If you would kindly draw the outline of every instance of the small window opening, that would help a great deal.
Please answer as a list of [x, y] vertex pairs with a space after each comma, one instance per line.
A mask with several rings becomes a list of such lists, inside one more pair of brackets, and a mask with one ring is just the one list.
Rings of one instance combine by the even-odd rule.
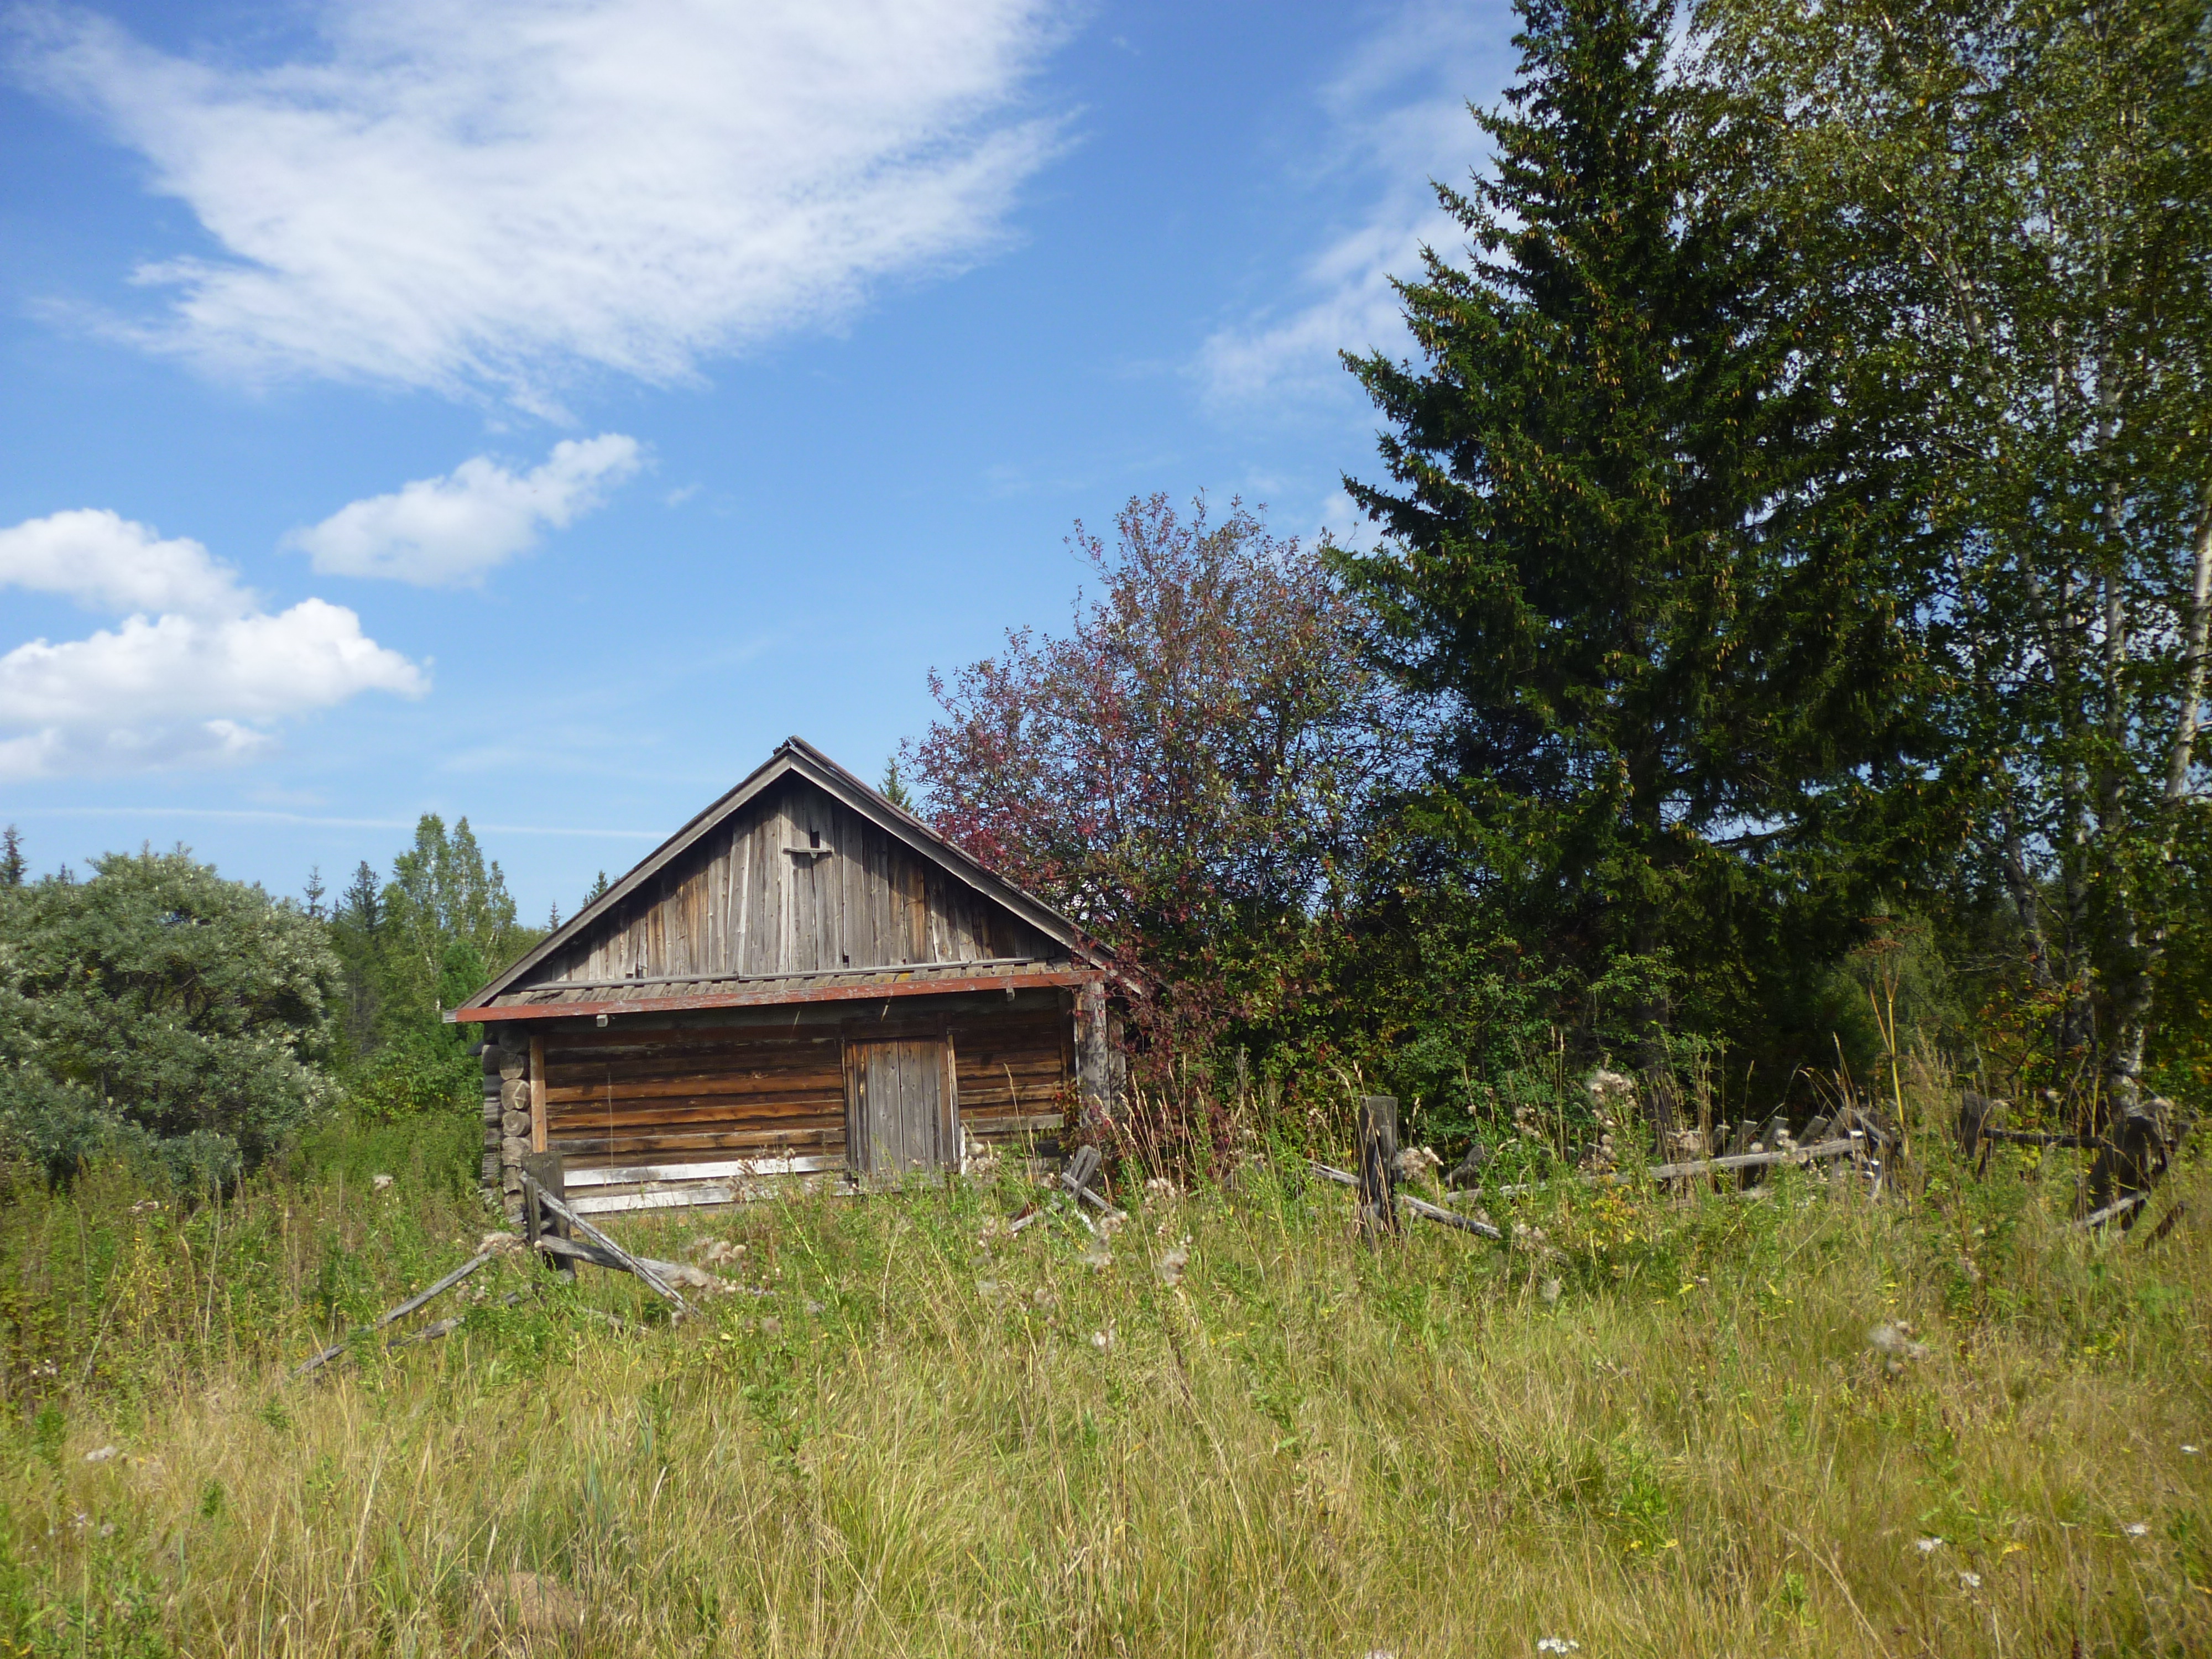
[[810, 829], [809, 832], [809, 845], [811, 848], [819, 848], [821, 845], [821, 836], [818, 830]]

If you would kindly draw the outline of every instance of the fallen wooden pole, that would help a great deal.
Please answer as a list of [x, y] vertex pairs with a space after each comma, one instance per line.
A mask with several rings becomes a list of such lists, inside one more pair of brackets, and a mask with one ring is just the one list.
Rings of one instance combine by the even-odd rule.
[[[1415, 1215], [1455, 1229], [1471, 1232], [1495, 1240], [1503, 1240], [1505, 1235], [1494, 1225], [1457, 1214], [1401, 1192], [1396, 1200]], [[1312, 1171], [1334, 1182], [1358, 1189], [1361, 1184], [1357, 1176], [1315, 1161], [1309, 1161]]]
[[2087, 1230], [2099, 1227], [2147, 1202], [2151, 1195], [2146, 1191], [2130, 1194], [2087, 1215], [2073, 1224], [2077, 1228]]
[[464, 1322], [460, 1317], [449, 1317], [429, 1325], [420, 1331], [393, 1339], [386, 1345], [388, 1351], [442, 1338], [460, 1327]]
[[[1649, 1167], [1646, 1173], [1652, 1181], [1675, 1179], [1704, 1173], [1726, 1171], [1786, 1164], [1794, 1164], [1847, 1156], [1864, 1145], [1856, 1136], [1827, 1140], [1814, 1146], [1787, 1150], [1737, 1155]], [[1618, 1175], [1609, 1178], [1617, 1182], [1629, 1178], [1626, 1175]]]
[[[628, 1271], [622, 1262], [594, 1245], [549, 1234], [541, 1235], [535, 1246], [540, 1252], [564, 1261], [579, 1261], [613, 1271]], [[683, 1265], [648, 1257], [638, 1256], [631, 1258], [672, 1284], [683, 1282], [690, 1272]]]
[[[1855, 1131], [1852, 1138], [1838, 1139], [1784, 1152], [1740, 1154], [1648, 1167], [1640, 1172], [1619, 1171], [1596, 1175], [1578, 1175], [1571, 1178], [1581, 1184], [1628, 1185], [1638, 1179], [1663, 1181], [1714, 1172], [1725, 1172], [1783, 1164], [1798, 1164], [1845, 1157], [1866, 1147]], [[1498, 1196], [1523, 1196], [1543, 1191], [1549, 1182], [1537, 1182], [1508, 1186], [1494, 1189]], [[1481, 1197], [1480, 1190], [1471, 1190], [1456, 1196], [1469, 1202]]]
[[1504, 1237], [1503, 1231], [1492, 1224], [1460, 1215], [1404, 1193], [1396, 1194], [1398, 1203], [1419, 1217], [1455, 1229], [1469, 1231], [1496, 1240], [1502, 1240]]
[[524, 1176], [526, 1188], [535, 1192], [538, 1203], [568, 1224], [589, 1242], [607, 1253], [623, 1270], [631, 1272], [684, 1316], [692, 1311], [681, 1295], [640, 1261], [542, 1187], [533, 1177]]
[[[485, 1250], [422, 1291], [379, 1316], [367, 1330], [382, 1329], [463, 1281], [492, 1259], [499, 1251]], [[345, 1353], [353, 1339], [364, 1333], [357, 1330], [343, 1341], [331, 1346], [301, 1364], [292, 1375], [295, 1377], [304, 1376]]]

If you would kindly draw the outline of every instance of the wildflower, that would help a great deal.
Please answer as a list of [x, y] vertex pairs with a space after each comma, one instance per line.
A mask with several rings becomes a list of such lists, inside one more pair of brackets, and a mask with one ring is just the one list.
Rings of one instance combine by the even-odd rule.
[[1178, 1243], [1158, 1257], [1155, 1264], [1156, 1271], [1163, 1282], [1171, 1287], [1178, 1285], [1188, 1259], [1190, 1237], [1186, 1233]]
[[2123, 1528], [2124, 1534], [2130, 1537], [2146, 1536], [2149, 1530], [2148, 1524], [2141, 1522], [2126, 1524]]
[[1102, 1242], [1080, 1254], [1079, 1260], [1096, 1271], [1102, 1271], [1111, 1265], [1113, 1259], [1110, 1249]]
[[1556, 1304], [1562, 1292], [1562, 1283], [1558, 1278], [1547, 1278], [1540, 1285], [1540, 1294], [1547, 1304]]
[[1968, 1571], [1961, 1571], [1958, 1576], [1960, 1583], [1962, 1588], [1969, 1589], [1978, 1589], [1982, 1584], [1982, 1579], [1979, 1574]]
[[1580, 1644], [1572, 1638], [1559, 1637], [1545, 1637], [1539, 1639], [1534, 1646], [1538, 1654], [1568, 1654], [1579, 1650]]
[[1114, 1339], [1112, 1328], [1109, 1325], [1107, 1328], [1092, 1333], [1091, 1338], [1091, 1345], [1103, 1353], [1112, 1347]]
[[1867, 1339], [1872, 1347], [1895, 1360], [1923, 1360], [1929, 1357], [1930, 1351], [1925, 1345], [1911, 1340], [1911, 1328], [1901, 1324], [1884, 1324], [1872, 1328]]
[[1395, 1158], [1395, 1172], [1400, 1180], [1418, 1181], [1429, 1172], [1442, 1168], [1442, 1158], [1430, 1147], [1424, 1146], [1402, 1148]]
[[2179, 1449], [2185, 1455], [2200, 1455], [2201, 1449], [2198, 1446], [2184, 1443]]
[[108, 1443], [87, 1453], [83, 1460], [88, 1463], [99, 1463], [111, 1460], [118, 1455], [118, 1447]]
[[1632, 1104], [1637, 1096], [1633, 1079], [1624, 1074], [1607, 1069], [1599, 1069], [1592, 1073], [1584, 1086], [1602, 1108], [1609, 1109], [1618, 1103]]
[[1937, 1536], [1923, 1536], [1916, 1540], [1915, 1548], [1923, 1555], [1930, 1554], [1943, 1545], [1946, 1540]]
[[388, 1188], [393, 1184], [394, 1177], [389, 1174], [379, 1173], [372, 1176], [372, 1187], [374, 1191], [381, 1192]]

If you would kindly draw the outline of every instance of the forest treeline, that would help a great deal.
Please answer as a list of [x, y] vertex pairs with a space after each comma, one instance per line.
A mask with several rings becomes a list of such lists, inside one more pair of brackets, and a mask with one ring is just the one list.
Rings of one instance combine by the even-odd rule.
[[482, 1070], [468, 1051], [477, 1030], [445, 1023], [443, 1015], [544, 934], [520, 925], [499, 865], [486, 860], [465, 817], [452, 826], [427, 813], [384, 878], [363, 860], [334, 902], [313, 872], [300, 898], [276, 898], [257, 885], [227, 880], [183, 848], [106, 855], [82, 878], [66, 866], [33, 881], [15, 827], [0, 851], [0, 1152], [64, 1181], [88, 1160], [120, 1155], [148, 1176], [195, 1190], [228, 1183], [318, 1120], [342, 1115], [375, 1122], [472, 1109]]
[[[1398, 281], [1412, 350], [1346, 356], [1381, 420], [1376, 463], [1343, 484], [1369, 520], [1361, 535], [1301, 546], [1245, 506], [1132, 500], [1109, 535], [1075, 532], [1091, 577], [1063, 632], [1013, 631], [996, 654], [931, 678], [939, 714], [886, 773], [885, 788], [994, 867], [1062, 907], [1134, 966], [1131, 1076], [1156, 1117], [1203, 1140], [1255, 1100], [1295, 1117], [1370, 1087], [1400, 1095], [1419, 1133], [1449, 1144], [1607, 1064], [1638, 1073], [1655, 1114], [1691, 1090], [1765, 1113], [1874, 1074], [1910, 1042], [2026, 1109], [2080, 1122], [2203, 1094], [2212, 988], [2212, 833], [2198, 735], [2212, 605], [2212, 41], [2202, 0], [2056, 0], [1893, 6], [1866, 0], [1520, 0], [1519, 73], [1497, 107], [1473, 112], [1468, 177], [1437, 188], [1458, 234]], [[385, 879], [363, 866], [336, 901], [272, 902], [174, 854], [111, 856], [88, 878], [0, 884], [0, 1101], [19, 1143], [59, 1172], [98, 1135], [126, 1132], [191, 1168], [249, 1161], [333, 1100], [378, 1116], [436, 1109], [474, 1088], [462, 1036], [438, 1018], [533, 939], [467, 828], [428, 818]]]
[[2202, 1085], [2208, 991], [2204, 757], [2197, 744], [2212, 562], [2211, 100], [2206, 9], [2195, 0], [1804, 6], [1776, 0], [1522, 0], [1519, 75], [1498, 108], [1476, 112], [1477, 167], [1437, 194], [1464, 234], [1398, 283], [1414, 355], [1346, 355], [1383, 422], [1376, 469], [1344, 482], [1377, 535], [1300, 549], [1242, 508], [1180, 519], [1163, 499], [1132, 502], [1113, 544], [1079, 533], [1097, 584], [1063, 637], [1011, 634], [1003, 652], [934, 684], [943, 712], [904, 766], [936, 821], [1155, 970], [1165, 988], [1146, 1022], [1154, 1088], [1186, 1092], [1194, 1056], [1288, 1079], [1357, 1075], [1423, 1103], [1432, 1133], [1494, 1115], [1601, 1058], [1636, 1067], [1660, 1112], [1686, 1074], [1765, 1108], [1880, 1064], [1916, 1030], [1991, 1087], [2092, 1117]]

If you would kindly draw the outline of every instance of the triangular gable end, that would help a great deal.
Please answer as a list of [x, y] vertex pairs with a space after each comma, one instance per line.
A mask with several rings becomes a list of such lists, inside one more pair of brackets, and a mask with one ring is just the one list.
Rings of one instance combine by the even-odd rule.
[[1107, 963], [1065, 915], [992, 872], [795, 736], [739, 784], [700, 813], [594, 902], [495, 980], [455, 1015], [462, 1019], [498, 1018], [500, 1006], [553, 991], [583, 996], [589, 988], [625, 987], [632, 995], [708, 981], [781, 981], [815, 975], [936, 970], [1048, 961], [1096, 971]]

